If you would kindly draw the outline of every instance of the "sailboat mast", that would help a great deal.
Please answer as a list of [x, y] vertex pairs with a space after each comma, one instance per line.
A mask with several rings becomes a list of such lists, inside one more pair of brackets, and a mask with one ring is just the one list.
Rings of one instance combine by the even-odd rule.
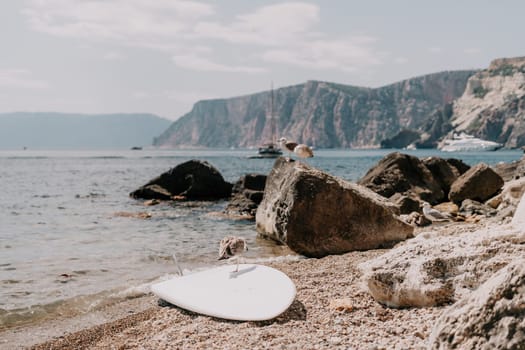
[[275, 125], [273, 107], [274, 102], [273, 85], [273, 81], [271, 84], [271, 90], [270, 109], [270, 120], [271, 136], [271, 140], [272, 144], [275, 144]]

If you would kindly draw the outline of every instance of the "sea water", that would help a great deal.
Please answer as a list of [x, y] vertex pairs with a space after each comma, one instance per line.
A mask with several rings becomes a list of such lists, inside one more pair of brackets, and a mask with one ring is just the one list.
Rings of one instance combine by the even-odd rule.
[[[228, 201], [163, 203], [156, 206], [145, 207], [143, 201], [130, 198], [129, 193], [174, 166], [190, 159], [206, 160], [218, 169], [227, 181], [234, 182], [245, 173], [269, 173], [275, 159], [249, 159], [256, 152], [252, 150], [185, 150], [39, 151], [21, 151], [0, 151], [0, 329], [52, 317], [89, 311], [119, 300], [146, 293], [150, 282], [175, 275], [179, 269], [186, 271], [217, 265], [218, 243], [225, 235], [237, 235], [246, 238], [249, 246], [248, 261], [263, 261], [267, 259], [293, 259], [297, 257], [285, 247], [257, 237], [254, 222], [230, 220], [218, 214], [226, 207]], [[357, 180], [391, 150], [316, 150], [314, 158], [306, 160], [310, 165], [352, 182]], [[435, 156], [460, 158], [470, 165], [483, 161], [492, 165], [501, 162], [510, 162], [521, 158], [522, 151], [506, 151], [471, 153], [444, 153], [434, 150], [405, 151], [418, 157]], [[150, 217], [145, 219], [136, 217], [145, 214]]]

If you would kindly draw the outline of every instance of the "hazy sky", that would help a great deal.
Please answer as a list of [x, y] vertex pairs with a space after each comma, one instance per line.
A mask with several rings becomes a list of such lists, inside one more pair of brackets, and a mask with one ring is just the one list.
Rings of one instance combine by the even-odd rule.
[[290, 1], [227, 0], [220, 1], [137, 0], [0, 0], [0, 112], [25, 111], [46, 111], [100, 113], [127, 112], [151, 112], [170, 119], [176, 119], [190, 110], [193, 103], [200, 99], [230, 97], [268, 90], [272, 81], [276, 87], [298, 84], [310, 80], [321, 80], [353, 85], [376, 87], [419, 75], [446, 70], [485, 68], [493, 58], [525, 55], [524, 26], [525, 1], [473, 1], [467, 0], [415, 1], [352, 1], [348, 0]]

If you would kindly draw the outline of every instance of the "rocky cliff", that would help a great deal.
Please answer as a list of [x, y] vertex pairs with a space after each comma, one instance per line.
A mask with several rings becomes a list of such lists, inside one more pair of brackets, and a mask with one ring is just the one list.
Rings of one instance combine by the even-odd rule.
[[[404, 129], [421, 130], [428, 122], [429, 118], [437, 113], [463, 93], [468, 80], [476, 71], [451, 71], [422, 76], [378, 88], [364, 88], [317, 81], [310, 81], [304, 84], [274, 90], [274, 111], [276, 127], [275, 137], [282, 136], [317, 147], [344, 147], [359, 148], [378, 147], [383, 140], [394, 136]], [[175, 122], [161, 135], [155, 139], [154, 145], [162, 147], [244, 147], [257, 146], [271, 139], [271, 121], [269, 115], [270, 91], [251, 95], [226, 99], [210, 100], [197, 102], [190, 112]]]
[[487, 69], [478, 72], [469, 78], [464, 94], [454, 103], [453, 112], [451, 122], [455, 132], [463, 131], [481, 138], [502, 143], [506, 148], [513, 148], [525, 145], [525, 56], [516, 58], [506, 58], [494, 60]]

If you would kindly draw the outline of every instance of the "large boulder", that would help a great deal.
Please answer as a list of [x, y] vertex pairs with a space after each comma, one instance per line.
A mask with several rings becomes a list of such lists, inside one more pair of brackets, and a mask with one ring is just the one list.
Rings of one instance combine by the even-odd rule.
[[150, 181], [138, 189], [130, 193], [130, 196], [134, 198], [151, 199], [169, 199], [175, 196], [182, 196], [188, 199], [217, 199], [231, 197], [232, 184], [226, 182], [218, 170], [209, 163], [205, 161], [195, 160], [191, 160], [180, 164]]
[[377, 165], [370, 169], [364, 177], [357, 182], [364, 186], [383, 196], [388, 198], [397, 193], [401, 193], [411, 197], [415, 197], [433, 204], [437, 204], [445, 199], [445, 193], [441, 187], [440, 183], [436, 180], [432, 173], [419, 158], [409, 155], [396, 152], [388, 154]]
[[255, 214], [258, 206], [262, 200], [267, 176], [263, 174], [247, 174], [243, 176], [233, 185], [232, 196], [228, 205], [225, 210], [225, 213], [231, 218], [235, 218], [251, 220], [255, 220]]
[[444, 311], [434, 327], [430, 336], [428, 349], [525, 349], [525, 259], [519, 259], [501, 270], [480, 286], [476, 291], [460, 300]]
[[471, 167], [462, 161], [457, 159], [452, 158], [448, 159], [444, 159], [439, 157], [427, 157], [422, 160], [423, 164], [429, 169], [433, 176], [436, 181], [437, 181], [444, 192], [444, 196], [447, 197], [450, 190], [451, 185], [456, 181], [458, 177], [467, 171]]
[[398, 219], [394, 212], [396, 208], [391, 202], [366, 188], [330, 175], [301, 162], [288, 161], [281, 157], [275, 163], [267, 179], [264, 197], [256, 213], [256, 227], [261, 235], [286, 244], [295, 252], [311, 257], [320, 257], [331, 254], [339, 254], [354, 250], [364, 250], [387, 246], [393, 243], [413, 236], [413, 228]]
[[480, 163], [471, 168], [457, 179], [451, 186], [449, 194], [449, 199], [459, 205], [464, 199], [470, 199], [483, 202], [495, 195], [503, 188], [504, 181], [491, 167], [484, 163]]
[[415, 238], [404, 243], [381, 256], [360, 265], [365, 283], [370, 293], [378, 302], [393, 307], [412, 307], [435, 306], [455, 302], [475, 289], [500, 269], [516, 259], [525, 256], [525, 231], [516, 226], [495, 224], [473, 231], [471, 226], [455, 224], [449, 230], [443, 229], [439, 231], [422, 232]]

